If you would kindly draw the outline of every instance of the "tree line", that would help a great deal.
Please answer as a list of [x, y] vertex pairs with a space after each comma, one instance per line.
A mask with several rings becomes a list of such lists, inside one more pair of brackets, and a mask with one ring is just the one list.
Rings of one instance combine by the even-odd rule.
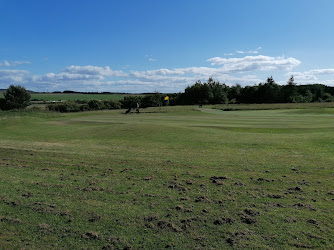
[[208, 81], [203, 83], [201, 81], [197, 81], [194, 85], [186, 87], [184, 93], [172, 94], [170, 97], [170, 105], [183, 105], [206, 104], [249, 103], [296, 103], [319, 102], [334, 102], [334, 87], [332, 87], [320, 84], [296, 85], [296, 84], [292, 75], [285, 85], [278, 85], [271, 76], [267, 78], [266, 82], [256, 85], [243, 87], [239, 84], [230, 87], [223, 83], [219, 83], [219, 81], [215, 81], [210, 77]]
[[[51, 111], [68, 112], [74, 112], [92, 110], [114, 109], [127, 108], [135, 108], [138, 104], [141, 108], [171, 105], [191, 105], [241, 103], [296, 103], [319, 102], [334, 102], [334, 87], [319, 84], [297, 85], [296, 84], [292, 75], [284, 86], [276, 83], [272, 77], [268, 77], [266, 82], [251, 86], [247, 86], [243, 87], [239, 84], [231, 86], [215, 81], [210, 77], [207, 82], [198, 81], [194, 84], [186, 88], [183, 93], [162, 94], [157, 92], [152, 94], [125, 96], [121, 101], [107, 100], [92, 100], [88, 101], [82, 100], [62, 102], [47, 105], [47, 109]], [[8, 89], [4, 92], [4, 98], [0, 98], [0, 110], [22, 109], [29, 105], [31, 96], [27, 90], [21, 86], [10, 85]], [[165, 99], [168, 95], [168, 100]]]
[[126, 96], [123, 101], [121, 101], [123, 107], [127, 108], [136, 106], [138, 102], [142, 107], [172, 105], [192, 105], [215, 104], [238, 104], [242, 103], [246, 104], [263, 103], [298, 103], [321, 102], [334, 102], [334, 87], [327, 86], [322, 84], [316, 84], [298, 85], [296, 84], [293, 76], [290, 77], [285, 85], [280, 85], [275, 82], [272, 76], [267, 78], [266, 82], [251, 86], [247, 86], [243, 87], [239, 84], [232, 86], [227, 85], [214, 80], [211, 76], [207, 82], [198, 81], [194, 84], [188, 87], [181, 93], [167, 94], [169, 98], [167, 102], [163, 100], [166, 95], [157, 93], [153, 96], [142, 97], [136, 96]]

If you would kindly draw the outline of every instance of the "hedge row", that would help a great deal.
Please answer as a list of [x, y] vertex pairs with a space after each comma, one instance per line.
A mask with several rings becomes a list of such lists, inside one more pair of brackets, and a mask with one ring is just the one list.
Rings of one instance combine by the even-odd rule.
[[132, 108], [136, 108], [138, 104], [140, 108], [152, 107], [163, 106], [169, 104], [169, 100], [165, 100], [166, 95], [156, 93], [148, 95], [140, 96], [125, 96], [123, 100], [118, 101], [112, 100], [96, 100], [84, 101], [86, 100], [80, 101], [81, 100], [75, 101], [68, 101], [59, 103], [55, 103], [47, 105], [47, 109], [50, 111], [65, 112], [75, 112], [95, 110], [115, 109], [126, 108], [124, 109]]
[[47, 105], [47, 109], [50, 111], [64, 112], [76, 112], [94, 110], [115, 109], [120, 109], [122, 104], [118, 101], [110, 100], [102, 100], [104, 101], [96, 100], [91, 100], [89, 101], [69, 101], [58, 103], [51, 104]]

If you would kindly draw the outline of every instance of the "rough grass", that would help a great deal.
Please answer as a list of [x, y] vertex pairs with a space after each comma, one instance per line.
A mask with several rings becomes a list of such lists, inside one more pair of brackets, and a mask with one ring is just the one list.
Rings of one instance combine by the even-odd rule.
[[167, 247], [179, 249], [242, 248], [333, 248], [334, 228], [334, 187], [333, 178], [334, 114], [332, 109], [274, 110], [225, 112], [208, 108], [188, 107], [147, 108], [140, 114], [124, 115], [121, 110], [70, 114], [0, 112], [0, 246], [5, 249], [27, 248], [32, 249], [40, 248], [107, 249], [139, 248], [158, 249]]
[[317, 102], [315, 103], [275, 103], [269, 104], [271, 103], [259, 104], [224, 104], [214, 105], [213, 108], [214, 108], [226, 111], [248, 110], [267, 110], [288, 109], [304, 109], [317, 108], [315, 109], [322, 108], [334, 108], [334, 102]]

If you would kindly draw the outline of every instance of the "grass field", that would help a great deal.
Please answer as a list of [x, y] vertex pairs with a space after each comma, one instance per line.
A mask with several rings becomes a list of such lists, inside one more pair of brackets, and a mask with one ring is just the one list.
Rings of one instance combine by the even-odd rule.
[[65, 249], [160, 249], [164, 248], [185, 249], [223, 249], [227, 247], [273, 249], [313, 248], [334, 249], [334, 109], [327, 108], [239, 111], [222, 111], [215, 108], [179, 107], [149, 108], [138, 114], [124, 115], [121, 110], [67, 114], [23, 112], [0, 112], [0, 249], [42, 249], [46, 248]]
[[311, 109], [330, 108], [334, 108], [334, 102], [316, 102], [314, 103], [276, 103], [254, 104], [218, 104], [213, 106], [213, 108], [221, 110], [229, 111], [248, 110], [268, 110], [289, 109]]
[[45, 101], [56, 101], [65, 100], [69, 101], [82, 100], [119, 100], [123, 99], [126, 95], [120, 94], [78, 94], [50, 93], [32, 93], [31, 95], [31, 99], [33, 100], [35, 99]]

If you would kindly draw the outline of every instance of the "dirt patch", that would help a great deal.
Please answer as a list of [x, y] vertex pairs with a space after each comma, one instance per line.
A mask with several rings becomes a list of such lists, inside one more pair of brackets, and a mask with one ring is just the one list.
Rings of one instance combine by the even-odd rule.
[[37, 212], [50, 214], [64, 216], [70, 216], [70, 213], [66, 210], [57, 210], [56, 208], [56, 204], [52, 204], [37, 202], [36, 202], [29, 206], [29, 208]]
[[313, 225], [319, 225], [319, 224], [316, 220], [312, 219], [311, 219], [306, 222]]
[[17, 206], [20, 204], [16, 201], [11, 201], [6, 198], [6, 197], [2, 197], [0, 198], [3, 203], [7, 205], [13, 206]]
[[174, 208], [178, 211], [184, 210], [184, 207], [181, 205], [179, 205]]
[[87, 232], [86, 231], [83, 235], [82, 233], [82, 238], [87, 239], [97, 239], [99, 238], [99, 234], [96, 232], [91, 231]]
[[237, 244], [240, 241], [244, 239], [249, 239], [249, 236], [253, 234], [253, 232], [247, 229], [244, 230], [239, 232], [237, 232], [229, 233], [229, 237], [226, 240], [226, 242], [232, 246]]
[[302, 190], [302, 188], [298, 186], [296, 187], [294, 187], [288, 188], [288, 192], [291, 193], [298, 191], [297, 192], [303, 191]]
[[244, 215], [240, 217], [242, 222], [248, 224], [255, 224], [257, 222], [256, 218], [255, 218], [248, 216]]
[[174, 232], [178, 232], [182, 231], [182, 229], [176, 226], [172, 223], [168, 221], [167, 221], [162, 220], [158, 222], [157, 225], [160, 229], [169, 230], [173, 231]]
[[121, 169], [120, 173], [131, 171], [134, 170], [130, 168], [126, 168], [122, 170]]
[[293, 217], [286, 217], [284, 220], [284, 222], [289, 223], [296, 223], [297, 221], [297, 219]]
[[179, 183], [175, 182], [172, 183], [167, 187], [173, 189], [178, 189], [180, 191], [185, 192], [189, 190], [183, 186]]
[[250, 224], [254, 224], [257, 222], [256, 215], [257, 217], [260, 213], [257, 211], [252, 209], [246, 208], [240, 215], [241, 220], [243, 223]]
[[236, 221], [232, 218], [229, 218], [224, 217], [216, 219], [213, 223], [215, 225], [231, 224], [232, 224]]
[[204, 196], [201, 196], [197, 198], [196, 197], [195, 202], [200, 202], [210, 203], [214, 202], [210, 199]]
[[271, 198], [276, 199], [280, 199], [284, 197], [283, 195], [275, 194], [269, 194], [268, 197]]
[[262, 178], [261, 177], [257, 179], [257, 181], [262, 182], [273, 182], [276, 180], [272, 179], [268, 179]]
[[316, 208], [309, 204], [299, 203], [297, 203], [293, 205], [293, 207], [298, 208], [306, 208], [310, 210], [311, 211], [316, 211]]
[[182, 225], [183, 226], [181, 226], [183, 230], [186, 230], [191, 227], [193, 222], [198, 220], [198, 217], [191, 217], [189, 218], [188, 218], [180, 220], [180, 221]]
[[17, 218], [13, 218], [4, 216], [0, 216], [0, 222], [6, 222], [16, 224], [22, 223], [22, 222], [21, 220]]
[[155, 221], [159, 219], [159, 216], [156, 214], [151, 214], [153, 215], [149, 215], [145, 217], [144, 216], [144, 221], [149, 222]]
[[244, 213], [250, 216], [258, 216], [260, 213], [258, 211], [247, 208], [244, 210]]
[[30, 192], [26, 192], [22, 194], [22, 197], [28, 198], [33, 197], [33, 194]]
[[311, 183], [305, 180], [301, 180], [303, 181], [298, 182], [298, 184], [303, 185], [310, 186], [311, 184]]
[[211, 177], [210, 178], [211, 182], [217, 185], [223, 185], [225, 184], [221, 181], [226, 180], [230, 178], [223, 176], [213, 176]]

